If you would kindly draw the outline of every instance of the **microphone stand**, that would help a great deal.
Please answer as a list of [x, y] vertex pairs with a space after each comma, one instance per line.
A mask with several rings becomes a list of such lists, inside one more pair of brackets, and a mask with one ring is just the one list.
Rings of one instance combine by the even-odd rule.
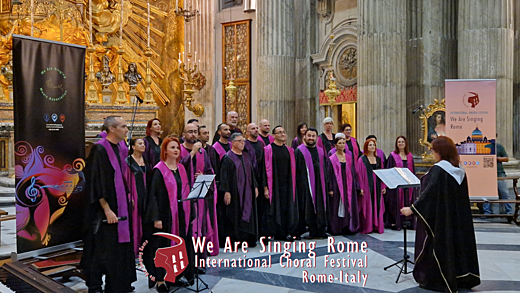
[[132, 137], [132, 134], [134, 126], [136, 113], [138, 105], [138, 104], [143, 103], [143, 100], [137, 95], [135, 95], [136, 100], [135, 103], [131, 125], [128, 137], [128, 140], [127, 145], [130, 150], [130, 145]]

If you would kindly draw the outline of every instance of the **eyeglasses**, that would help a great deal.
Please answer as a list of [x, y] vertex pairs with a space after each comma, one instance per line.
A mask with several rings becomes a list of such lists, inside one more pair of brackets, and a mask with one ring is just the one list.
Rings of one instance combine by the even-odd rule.
[[284, 131], [279, 131], [277, 133], [273, 133], [276, 135], [277, 134], [286, 134], [286, 132]]
[[236, 142], [243, 143], [246, 141], [244, 139], [238, 140], [239, 139], [233, 141]]

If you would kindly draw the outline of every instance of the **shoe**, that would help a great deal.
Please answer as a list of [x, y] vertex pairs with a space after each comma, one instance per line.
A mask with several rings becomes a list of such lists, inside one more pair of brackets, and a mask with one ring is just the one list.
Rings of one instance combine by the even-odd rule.
[[126, 292], [134, 292], [135, 291], [135, 287], [134, 286], [130, 286], [127, 290]]
[[155, 287], [156, 283], [157, 282], [149, 278], [148, 279], [148, 288], [153, 289], [151, 288]]
[[163, 284], [158, 285], [156, 289], [158, 293], [159, 292], [167, 292], [169, 291], [168, 288], [165, 283], [161, 283]]
[[293, 242], [294, 240], [294, 239], [291, 235], [287, 234], [284, 240], [289, 242]]

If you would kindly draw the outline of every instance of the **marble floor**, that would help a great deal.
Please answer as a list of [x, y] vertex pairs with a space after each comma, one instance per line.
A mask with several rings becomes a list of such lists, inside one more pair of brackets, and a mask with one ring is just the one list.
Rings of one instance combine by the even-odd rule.
[[[210, 259], [221, 260], [246, 259], [241, 264], [251, 265], [254, 267], [209, 268], [206, 274], [201, 276], [212, 292], [245, 292], [249, 293], [266, 292], [298, 293], [303, 292], [333, 292], [339, 290], [346, 292], [429, 292], [418, 287], [411, 274], [402, 275], [396, 284], [396, 279], [400, 269], [394, 266], [386, 271], [382, 268], [402, 259], [404, 250], [403, 231], [386, 230], [384, 234], [341, 236], [334, 236], [335, 248], [339, 250], [337, 243], [356, 242], [360, 244], [358, 252], [347, 252], [348, 246], [344, 246], [345, 252], [329, 251], [328, 240], [304, 240], [294, 253], [291, 246], [292, 260], [303, 260], [304, 267], [296, 267], [295, 261], [290, 268], [285, 258], [280, 261], [283, 251], [283, 241], [281, 251], [263, 252], [261, 244], [244, 254], [239, 248], [238, 252], [223, 252], [222, 248], [219, 255]], [[470, 292], [520, 292], [520, 227], [498, 219], [490, 220], [475, 219], [475, 226], [481, 278], [482, 283]], [[0, 255], [8, 254], [15, 249], [15, 221], [1, 222], [2, 228]], [[146, 275], [137, 269], [138, 281], [133, 284], [136, 288], [135, 292], [156, 292], [155, 289], [148, 289]], [[87, 292], [84, 282], [74, 276], [66, 285], [79, 292]], [[408, 250], [413, 260], [414, 231], [407, 231]], [[348, 262], [343, 267], [331, 267], [333, 260], [346, 258]], [[261, 267], [263, 260], [270, 263], [271, 267]], [[315, 256], [315, 261], [308, 256], [311, 248]], [[191, 292], [184, 287], [176, 292]], [[15, 209], [3, 208], [11, 214]], [[299, 252], [304, 246], [306, 252]], [[364, 241], [367, 249], [363, 250]], [[410, 265], [410, 270], [414, 267]]]

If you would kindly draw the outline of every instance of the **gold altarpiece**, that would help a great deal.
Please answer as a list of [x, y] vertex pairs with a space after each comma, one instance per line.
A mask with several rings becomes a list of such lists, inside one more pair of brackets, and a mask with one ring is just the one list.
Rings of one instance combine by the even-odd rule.
[[[31, 19], [33, 19], [33, 37], [88, 46], [86, 57], [86, 132], [98, 132], [105, 116], [116, 114], [121, 115], [130, 121], [132, 117], [133, 103], [132, 96], [136, 94], [142, 98], [148, 98], [148, 102], [139, 106], [136, 119], [139, 134], [148, 120], [157, 116], [161, 119], [164, 135], [181, 133], [184, 122], [184, 108], [182, 96], [183, 84], [178, 75], [178, 55], [184, 51], [184, 19], [175, 14], [175, 0], [161, 0], [150, 3], [150, 37], [148, 45], [147, 23], [147, 2], [139, 0], [94, 0], [90, 3], [86, 0], [33, 0], [33, 16], [31, 16], [31, 0], [21, 0], [22, 4], [11, 7], [11, 0], [0, 0], [0, 67], [5, 68], [2, 73], [10, 71], [12, 34], [31, 35]], [[8, 74], [1, 74], [0, 79], [0, 127], [12, 127], [13, 117], [12, 91]], [[103, 85], [91, 75], [102, 71], [104, 67], [104, 60], [108, 60], [110, 70], [116, 78], [114, 82], [106, 86], [103, 93]], [[136, 72], [143, 78], [133, 87], [122, 77], [128, 70], [131, 63], [135, 64]], [[92, 38], [89, 32], [90, 23], [89, 6], [92, 10]]]

